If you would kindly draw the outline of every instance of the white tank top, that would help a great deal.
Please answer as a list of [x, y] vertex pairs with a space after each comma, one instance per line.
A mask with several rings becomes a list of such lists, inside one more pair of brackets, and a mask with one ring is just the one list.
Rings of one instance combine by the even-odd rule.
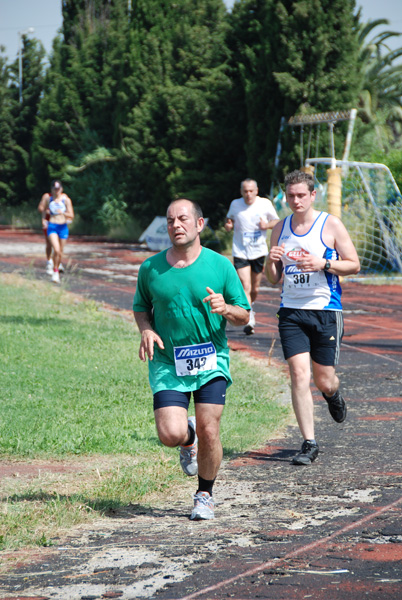
[[281, 307], [311, 310], [342, 310], [341, 297], [341, 289], [338, 276], [327, 272], [321, 271], [304, 272], [298, 269], [296, 258], [300, 258], [305, 252], [319, 257], [331, 260], [338, 260], [339, 256], [335, 249], [330, 248], [322, 241], [322, 231], [329, 213], [321, 212], [317, 217], [309, 231], [303, 235], [296, 235], [292, 229], [292, 215], [285, 218], [277, 245], [281, 246], [285, 242], [285, 252], [282, 257], [284, 279], [281, 298]]
[[65, 213], [67, 208], [65, 198], [63, 194], [58, 201], [56, 200], [51, 196], [50, 195], [49, 204], [49, 208], [50, 214], [54, 215], [55, 214]]

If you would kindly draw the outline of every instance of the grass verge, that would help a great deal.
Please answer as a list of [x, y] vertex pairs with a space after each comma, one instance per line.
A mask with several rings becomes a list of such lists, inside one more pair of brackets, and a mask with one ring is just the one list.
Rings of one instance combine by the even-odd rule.
[[[81, 299], [47, 283], [27, 280], [12, 275], [0, 274], [0, 302], [3, 308], [0, 318], [0, 398], [2, 409], [0, 416], [0, 549], [49, 545], [70, 528], [109, 513], [123, 511], [133, 504], [146, 504], [184, 486], [194, 488], [194, 481], [188, 482], [178, 466], [178, 450], [162, 447], [156, 435], [146, 366], [138, 358], [139, 335], [132, 321], [104, 311], [98, 303]], [[239, 353], [232, 353], [232, 371], [235, 383], [229, 389], [222, 424], [222, 441], [226, 459], [261, 445], [284, 428], [291, 418], [290, 405], [276, 401], [286, 387], [285, 375]], [[3, 467], [14, 461], [13, 476], [7, 476]], [[31, 476], [27, 476], [27, 464], [31, 471]]]

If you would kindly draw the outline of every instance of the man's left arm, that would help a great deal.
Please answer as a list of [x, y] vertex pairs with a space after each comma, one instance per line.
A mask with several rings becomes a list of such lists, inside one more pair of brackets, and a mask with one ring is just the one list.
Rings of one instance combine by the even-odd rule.
[[339, 255], [341, 260], [334, 261], [330, 260], [330, 268], [328, 272], [341, 276], [347, 275], [356, 274], [360, 271], [360, 261], [357, 252], [348, 232], [341, 220], [336, 217], [330, 217], [331, 221], [330, 225], [334, 233], [334, 246]]
[[261, 217], [259, 226], [261, 230], [272, 230], [273, 228], [280, 220], [276, 211], [271, 201], [266, 199], [268, 205], [265, 214]]
[[297, 260], [298, 266], [304, 271], [317, 271], [324, 270], [329, 273], [341, 276], [356, 274], [360, 271], [360, 262], [356, 250], [348, 232], [340, 219], [334, 216], [330, 215], [326, 222], [323, 234], [323, 241], [329, 247], [335, 248], [341, 260], [335, 260], [329, 259], [329, 268], [325, 268], [327, 265], [327, 259], [310, 254], [305, 255], [303, 258]]
[[259, 225], [261, 230], [264, 230], [273, 229], [274, 226], [278, 223], [280, 219], [273, 219], [269, 221], [268, 221], [263, 218], [261, 218], [260, 223]]

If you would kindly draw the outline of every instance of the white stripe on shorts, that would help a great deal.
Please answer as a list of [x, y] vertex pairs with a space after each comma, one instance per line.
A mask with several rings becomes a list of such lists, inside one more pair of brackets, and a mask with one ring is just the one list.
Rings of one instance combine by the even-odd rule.
[[337, 365], [339, 361], [340, 352], [340, 348], [342, 337], [344, 325], [343, 318], [343, 313], [340, 311], [335, 311], [336, 313], [336, 324], [337, 328], [336, 341], [336, 347], [335, 354], [334, 365]]

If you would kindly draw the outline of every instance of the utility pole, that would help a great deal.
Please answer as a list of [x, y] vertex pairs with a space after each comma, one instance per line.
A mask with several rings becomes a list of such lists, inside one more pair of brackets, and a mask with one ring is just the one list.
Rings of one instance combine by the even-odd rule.
[[21, 104], [23, 100], [22, 95], [22, 84], [23, 80], [22, 65], [22, 38], [23, 36], [34, 32], [34, 27], [30, 27], [24, 31], [20, 31], [18, 32], [19, 40], [19, 100]]

